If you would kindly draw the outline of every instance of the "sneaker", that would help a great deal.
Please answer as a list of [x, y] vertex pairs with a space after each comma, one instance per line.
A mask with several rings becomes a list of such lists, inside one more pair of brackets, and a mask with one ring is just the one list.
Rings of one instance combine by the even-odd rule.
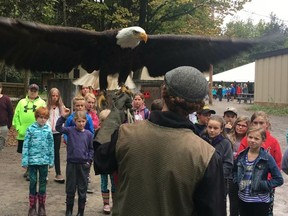
[[108, 205], [110, 204], [106, 204], [103, 206], [103, 210], [104, 214], [110, 214], [111, 210], [110, 206]]
[[94, 191], [91, 187], [89, 183], [88, 184], [87, 189], [87, 193], [91, 194], [95, 192]]
[[54, 179], [55, 182], [63, 184], [64, 182], [65, 184], [65, 179], [63, 178], [61, 174], [60, 175], [56, 175]]
[[30, 178], [28, 174], [26, 177], [26, 181], [30, 181]]

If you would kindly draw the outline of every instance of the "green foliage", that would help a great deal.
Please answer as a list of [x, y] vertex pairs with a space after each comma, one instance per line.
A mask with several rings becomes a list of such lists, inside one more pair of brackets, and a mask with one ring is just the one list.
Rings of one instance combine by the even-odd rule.
[[243, 53], [233, 58], [228, 61], [222, 63], [214, 66], [214, 74], [252, 62], [255, 58], [256, 53], [257, 54], [288, 47], [288, 29], [284, 22], [278, 19], [275, 14], [270, 14], [270, 22], [265, 22], [261, 19], [258, 23], [254, 24], [250, 18], [246, 21], [240, 20], [231, 22], [227, 24], [223, 35], [232, 38], [257, 39], [261, 38], [259, 45], [254, 47], [249, 53]]
[[258, 111], [263, 111], [267, 113], [269, 115], [284, 116], [288, 116], [288, 107], [280, 107], [276, 105], [265, 106], [257, 105], [254, 104], [254, 105], [248, 107], [247, 110], [255, 112]]

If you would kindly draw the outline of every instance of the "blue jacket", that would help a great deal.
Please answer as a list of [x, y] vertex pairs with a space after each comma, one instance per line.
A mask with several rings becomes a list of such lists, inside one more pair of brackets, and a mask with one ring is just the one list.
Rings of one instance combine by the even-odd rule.
[[[259, 154], [255, 162], [254, 168], [252, 174], [252, 179], [250, 195], [254, 195], [266, 193], [270, 193], [272, 189], [283, 184], [283, 178], [275, 161], [274, 158], [261, 147]], [[244, 177], [246, 165], [245, 158], [248, 153], [249, 147], [241, 152], [236, 160], [234, 168], [233, 177], [233, 181], [239, 185], [239, 189], [241, 192], [245, 188], [241, 188], [239, 184]], [[272, 178], [268, 181], [268, 173], [271, 173]]]
[[28, 167], [28, 165], [49, 165], [50, 167], [54, 166], [54, 142], [51, 127], [46, 124], [44, 126], [40, 127], [38, 123], [34, 122], [31, 126], [27, 128], [26, 134], [24, 139], [22, 155], [22, 166], [24, 167]]

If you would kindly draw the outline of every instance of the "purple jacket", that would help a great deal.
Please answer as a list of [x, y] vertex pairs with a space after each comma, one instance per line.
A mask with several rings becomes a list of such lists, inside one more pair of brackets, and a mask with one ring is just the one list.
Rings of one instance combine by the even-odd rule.
[[86, 130], [82, 131], [77, 130], [75, 126], [67, 127], [65, 127], [61, 126], [65, 123], [66, 119], [65, 118], [61, 116], [57, 121], [56, 126], [56, 130], [61, 133], [66, 134], [68, 138], [67, 141], [67, 162], [74, 163], [85, 163], [89, 162], [91, 165], [93, 158], [94, 154], [93, 143], [93, 135], [90, 131]]

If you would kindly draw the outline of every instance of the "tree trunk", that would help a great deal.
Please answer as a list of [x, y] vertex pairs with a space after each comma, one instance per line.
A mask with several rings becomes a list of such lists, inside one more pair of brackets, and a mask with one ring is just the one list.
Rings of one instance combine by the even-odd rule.
[[145, 29], [146, 27], [147, 10], [148, 4], [148, 0], [140, 0], [139, 5], [140, 3], [139, 19], [139, 26], [140, 26]]

